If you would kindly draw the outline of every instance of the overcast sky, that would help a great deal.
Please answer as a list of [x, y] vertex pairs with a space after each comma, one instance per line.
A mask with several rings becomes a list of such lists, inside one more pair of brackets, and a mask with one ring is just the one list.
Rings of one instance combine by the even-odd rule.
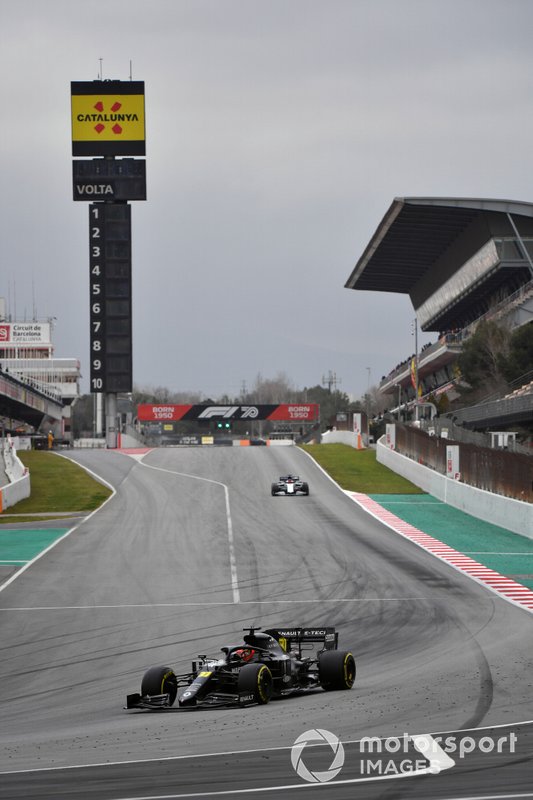
[[[89, 253], [87, 204], [72, 201], [70, 102], [70, 80], [88, 81], [102, 77], [129, 80], [131, 60], [134, 79], [145, 81], [148, 201], [132, 203], [134, 384], [204, 392], [204, 396], [232, 395], [253, 384], [258, 373], [269, 379], [283, 371], [298, 387], [317, 385], [332, 370], [342, 390], [359, 397], [372, 384], [414, 351], [413, 309], [406, 296], [345, 290], [344, 283], [395, 196], [466, 196], [532, 200], [533, 1], [527, 0], [90, 0], [0, 0], [0, 167], [0, 292], [20, 319], [56, 317], [56, 356], [81, 358], [84, 390], [89, 390]], [[436, 336], [420, 334], [420, 345]]]

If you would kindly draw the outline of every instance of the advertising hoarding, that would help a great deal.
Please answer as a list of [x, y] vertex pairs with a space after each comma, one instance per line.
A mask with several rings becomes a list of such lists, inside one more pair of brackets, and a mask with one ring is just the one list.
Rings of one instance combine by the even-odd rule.
[[104, 81], [98, 80], [90, 82], [72, 81], [71, 87], [72, 155], [76, 157], [99, 156], [122, 156], [145, 155], [145, 134], [144, 81]]
[[215, 420], [230, 420], [234, 421], [243, 420], [267, 420], [278, 421], [311, 422], [318, 421], [320, 414], [320, 404], [271, 404], [249, 405], [185, 405], [163, 404], [142, 404], [138, 406], [137, 414], [139, 421]]
[[30, 344], [50, 344], [50, 323], [23, 322], [9, 323], [0, 323], [0, 344], [13, 344], [17, 345]]

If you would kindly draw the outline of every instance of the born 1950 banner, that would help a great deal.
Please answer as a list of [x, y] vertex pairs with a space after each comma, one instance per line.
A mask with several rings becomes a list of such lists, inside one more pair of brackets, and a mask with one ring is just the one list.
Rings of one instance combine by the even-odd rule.
[[168, 420], [172, 421], [185, 420], [266, 420], [302, 422], [312, 422], [320, 419], [320, 404], [271, 404], [249, 405], [198, 405], [144, 404], [138, 405], [138, 421], [151, 421]]

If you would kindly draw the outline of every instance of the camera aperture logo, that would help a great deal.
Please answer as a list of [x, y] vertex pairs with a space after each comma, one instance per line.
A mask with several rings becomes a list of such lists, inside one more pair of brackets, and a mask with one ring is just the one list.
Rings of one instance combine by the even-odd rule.
[[[334, 734], [324, 729], [317, 728], [308, 730], [299, 736], [295, 741], [291, 749], [291, 762], [294, 769], [301, 778], [312, 783], [322, 783], [327, 782], [335, 778], [343, 767], [345, 757], [344, 748], [338, 737]], [[324, 771], [313, 771], [308, 768], [302, 758], [303, 752], [307, 744], [329, 744], [333, 753], [333, 758], [330, 767]]]
[[[357, 775], [344, 782], [356, 782], [360, 780], [422, 775], [438, 775], [441, 771], [456, 767], [456, 759], [462, 760], [474, 751], [482, 754], [514, 752], [518, 737], [513, 731], [496, 737], [492, 735], [473, 736], [460, 734], [428, 734], [395, 736], [383, 738], [368, 736], [352, 742], [355, 757], [350, 765], [351, 772]], [[316, 784], [331, 781], [338, 775], [345, 763], [345, 749], [338, 736], [324, 729], [308, 729], [296, 739], [291, 749], [291, 764], [298, 776], [304, 780]], [[325, 770], [311, 769], [309, 764], [317, 761], [323, 766], [327, 761], [328, 754], [318, 745], [329, 745], [333, 754], [330, 766]], [[315, 750], [314, 754], [303, 752], [308, 744]]]

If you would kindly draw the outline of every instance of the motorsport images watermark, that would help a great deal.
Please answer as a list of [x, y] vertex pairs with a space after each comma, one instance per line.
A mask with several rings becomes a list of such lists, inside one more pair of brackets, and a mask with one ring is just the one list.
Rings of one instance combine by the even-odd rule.
[[[364, 737], [353, 745], [358, 745], [358, 767], [360, 776], [372, 776], [416, 774], [437, 774], [454, 766], [456, 762], [453, 757], [460, 759], [475, 751], [485, 754], [493, 753], [515, 753], [518, 736], [512, 733], [496, 737], [488, 735], [477, 738], [455, 734], [441, 735], [412, 735], [405, 733], [398, 737]], [[317, 728], [307, 730], [296, 739], [291, 749], [291, 764], [298, 776], [311, 783], [324, 783], [332, 780], [340, 773], [345, 762], [345, 749], [339, 738], [328, 730]], [[307, 750], [305, 762], [303, 756], [306, 745], [328, 745], [332, 752], [330, 765], [325, 769], [311, 768], [310, 763], [317, 760], [318, 747]]]

